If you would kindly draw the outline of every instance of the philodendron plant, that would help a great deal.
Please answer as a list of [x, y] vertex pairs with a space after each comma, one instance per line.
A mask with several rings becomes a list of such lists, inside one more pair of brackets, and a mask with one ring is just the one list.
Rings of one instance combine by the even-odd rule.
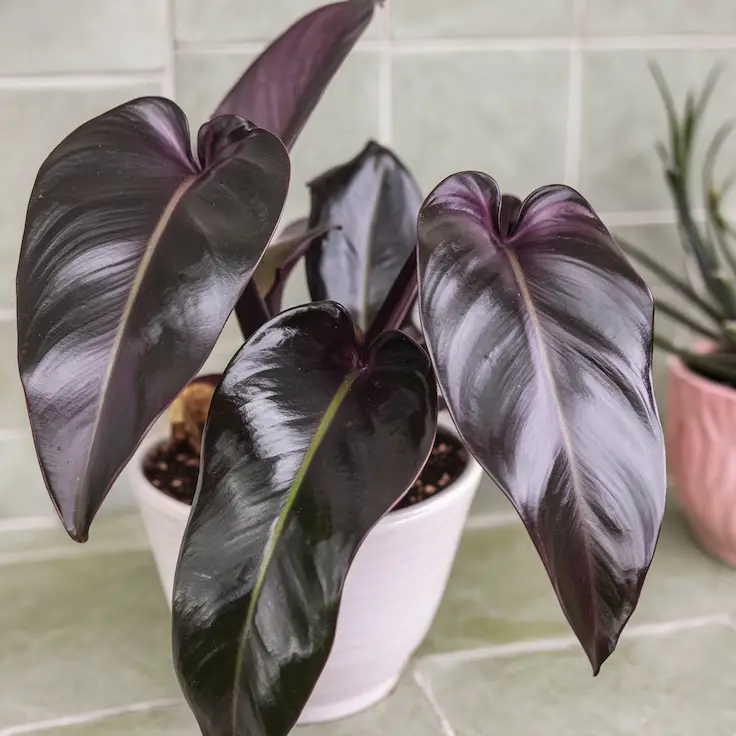
[[[31, 195], [17, 276], [19, 363], [40, 464], [52, 499], [71, 538], [84, 542], [100, 503], [150, 426], [198, 372], [234, 308], [247, 340], [224, 372], [212, 398], [202, 443], [200, 480], [179, 560], [173, 608], [174, 659], [181, 686], [205, 736], [285, 736], [295, 723], [330, 653], [345, 576], [366, 534], [410, 488], [428, 457], [437, 427], [437, 383], [464, 443], [519, 511], [569, 621], [597, 674], [634, 609], [655, 549], [665, 498], [664, 448], [651, 383], [653, 297], [584, 198], [566, 186], [543, 186], [523, 201], [501, 193], [492, 177], [469, 171], [445, 178], [403, 224], [410, 247], [390, 223], [369, 267], [397, 273], [392, 279], [367, 279], [365, 258], [346, 287], [330, 278], [334, 263], [361, 255], [349, 233], [379, 231], [333, 176], [314, 182], [312, 219], [267, 252], [288, 189], [290, 146], [331, 77], [374, 12], [372, 0], [349, 0], [321, 8], [298, 22], [260, 56], [198, 135], [196, 154], [191, 152], [186, 117], [172, 101], [141, 98], [103, 114], [71, 133], [43, 162]], [[382, 187], [362, 200], [409, 210], [418, 204], [417, 192], [394, 157], [371, 145], [349, 170], [383, 165]], [[313, 293], [326, 299], [277, 314], [284, 259], [267, 260], [276, 252], [294, 255], [294, 243], [308, 242], [308, 271]], [[401, 330], [416, 299], [427, 349]]]

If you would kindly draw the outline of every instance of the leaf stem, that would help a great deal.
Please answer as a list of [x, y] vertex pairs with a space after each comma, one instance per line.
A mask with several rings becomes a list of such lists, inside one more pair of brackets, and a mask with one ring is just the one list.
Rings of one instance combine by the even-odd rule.
[[391, 287], [382, 305], [366, 333], [366, 344], [369, 344], [381, 334], [387, 330], [400, 328], [411, 310], [417, 296], [418, 288], [417, 265], [417, 248], [415, 247]]
[[236, 317], [245, 342], [261, 327], [269, 320], [271, 316], [261, 295], [255, 283], [255, 279], [251, 279], [242, 293], [236, 305], [235, 309]]

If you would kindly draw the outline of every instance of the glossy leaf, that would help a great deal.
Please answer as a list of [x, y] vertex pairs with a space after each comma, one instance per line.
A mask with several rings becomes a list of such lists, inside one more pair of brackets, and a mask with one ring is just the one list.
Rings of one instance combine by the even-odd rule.
[[286, 227], [279, 237], [269, 246], [254, 275], [254, 281], [263, 298], [269, 313], [272, 316], [281, 312], [284, 291], [289, 277], [300, 260], [306, 253], [314, 240], [333, 228], [328, 224], [309, 229], [307, 219], [300, 219]]
[[174, 656], [179, 680], [204, 736], [287, 736], [308, 698], [331, 649], [343, 583], [353, 557], [367, 533], [410, 487], [430, 453], [436, 429], [436, 388], [428, 354], [400, 332], [387, 332], [368, 348], [362, 344], [347, 313], [337, 304], [325, 302], [284, 312], [256, 333], [231, 362], [213, 399], [205, 433], [200, 484], [181, 553], [175, 585], [173, 621]]
[[252, 274], [277, 223], [288, 188], [289, 156], [276, 136], [232, 115], [216, 119], [199, 130], [199, 163], [191, 155], [187, 121], [175, 103], [159, 98], [141, 98], [109, 111], [81, 126], [60, 143], [42, 165], [30, 198], [17, 278], [18, 349], [20, 366], [37, 452], [49, 492], [69, 534], [78, 541], [86, 540], [89, 526], [113, 481], [135, 449], [146, 430], [204, 363], [239, 295]]
[[467, 172], [446, 178], [424, 202], [419, 219], [420, 305], [425, 335], [444, 397], [466, 445], [512, 501], [534, 541], [566, 615], [596, 672], [612, 651], [637, 602], [656, 544], [665, 502], [665, 471], [662, 435], [651, 384], [653, 301], [648, 288], [628, 263], [588, 203], [576, 192], [564, 186], [543, 187], [521, 202], [502, 198], [495, 182], [483, 173]]
[[308, 284], [314, 300], [333, 299], [345, 306], [362, 329], [369, 327], [416, 244], [416, 220], [421, 202], [421, 194], [410, 173], [390, 151], [371, 141], [355, 159], [326, 173], [311, 183], [312, 208], [309, 221], [311, 228], [333, 222], [341, 227], [314, 242], [306, 257]]
[[216, 110], [215, 115], [236, 114], [253, 121], [260, 126], [277, 134], [288, 148], [292, 146], [331, 80], [373, 17], [376, 0], [346, 0], [321, 7], [300, 19], [264, 50], [229, 92]]

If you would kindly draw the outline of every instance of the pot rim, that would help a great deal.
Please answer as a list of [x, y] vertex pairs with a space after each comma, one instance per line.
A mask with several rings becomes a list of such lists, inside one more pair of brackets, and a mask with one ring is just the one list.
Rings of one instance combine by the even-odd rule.
[[[415, 521], [429, 515], [442, 512], [446, 506], [452, 504], [457, 496], [479, 484], [483, 472], [482, 468], [469, 451], [468, 460], [465, 468], [456, 480], [436, 495], [406, 508], [387, 512], [378, 522], [383, 526], [397, 526]], [[156, 444], [164, 440], [164, 432], [153, 429], [140, 444], [129, 467], [129, 471], [133, 474], [134, 488], [140, 489], [146, 488], [148, 498], [168, 514], [188, 517], [192, 506], [170, 496], [150, 483], [143, 472], [143, 460]], [[460, 438], [450, 418], [440, 417], [438, 421], [438, 427], [443, 429]]]
[[675, 377], [696, 386], [705, 393], [721, 397], [732, 401], [736, 400], [736, 389], [717, 382], [702, 376], [691, 370], [682, 360], [679, 356], [672, 354], [667, 357], [667, 364], [670, 371]]

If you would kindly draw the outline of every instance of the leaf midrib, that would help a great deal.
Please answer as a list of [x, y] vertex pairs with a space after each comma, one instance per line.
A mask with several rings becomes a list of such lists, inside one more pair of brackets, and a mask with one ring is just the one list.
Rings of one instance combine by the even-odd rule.
[[358, 375], [356, 370], [344, 379], [321, 418], [314, 436], [308, 447], [298, 471], [289, 489], [287, 499], [274, 524], [267, 543], [250, 600], [236, 654], [232, 693], [231, 727], [233, 736], [237, 734], [238, 697], [240, 692], [239, 683], [242, 676], [244, 655], [256, 610], [272, 558], [285, 526], [289, 514], [295, 502], [312, 461], [334, 419], [336, 414]]
[[[571, 485], [578, 500], [578, 504], [588, 505], [582, 490], [582, 484], [576, 458], [573, 449], [572, 442], [567, 426], [567, 422], [559, 395], [550, 360], [543, 337], [543, 329], [523, 271], [516, 255], [510, 248], [504, 247], [505, 251], [523, 300], [528, 308], [532, 334], [540, 355], [543, 371], [552, 397], [560, 433], [569, 464], [570, 469]], [[591, 545], [588, 534], [582, 522], [579, 528], [590, 552]], [[589, 576], [593, 578], [593, 574], [588, 555], [587, 563]], [[597, 609], [597, 601], [595, 595], [591, 597], [593, 609]], [[554, 581], [555, 590], [559, 590], [556, 581]], [[525, 329], [528, 339], [530, 333]], [[594, 618], [597, 623], [597, 614]]]
[[[184, 196], [198, 178], [198, 174], [189, 174], [173, 193], [162, 213], [147, 243], [139, 264], [118, 325], [112, 347], [109, 354], [105, 373], [100, 388], [100, 397], [91, 427], [91, 440], [84, 468], [84, 482], [82, 486], [82, 496], [85, 500], [89, 492], [89, 482], [88, 473], [97, 440], [99, 427], [114, 370], [133, 307], [159, 242], [177, 207]], [[86, 522], [80, 516], [87, 504], [79, 503], [76, 508], [75, 528], [77, 532]]]

